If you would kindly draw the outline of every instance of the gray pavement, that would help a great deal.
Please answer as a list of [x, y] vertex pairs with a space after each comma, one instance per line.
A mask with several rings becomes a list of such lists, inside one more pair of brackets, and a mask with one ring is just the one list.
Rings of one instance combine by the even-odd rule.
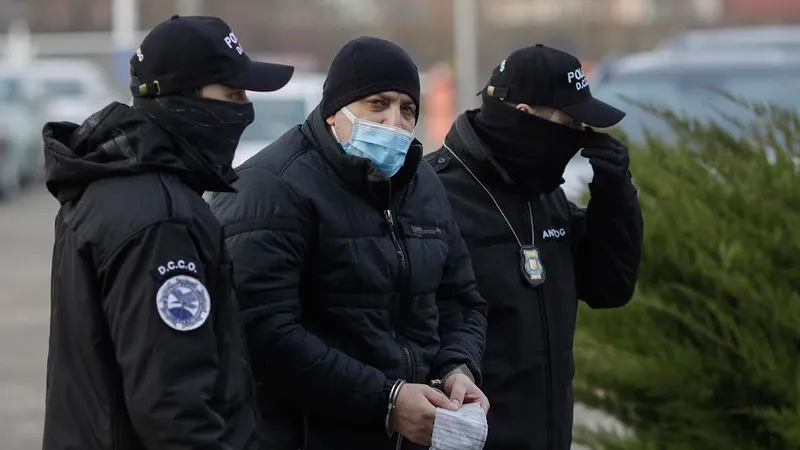
[[[41, 187], [8, 202], [0, 202], [0, 344], [0, 450], [33, 450], [41, 448], [41, 444], [49, 313], [49, 285], [50, 263], [53, 241], [53, 222], [59, 204]], [[602, 415], [577, 407], [574, 416], [578, 423], [609, 423]]]
[[53, 221], [59, 204], [43, 188], [32, 192], [24, 193], [17, 198], [0, 203], [0, 432], [0, 450], [33, 450], [41, 447], [42, 418], [44, 407], [45, 367], [46, 362], [49, 312], [49, 275], [53, 238]]

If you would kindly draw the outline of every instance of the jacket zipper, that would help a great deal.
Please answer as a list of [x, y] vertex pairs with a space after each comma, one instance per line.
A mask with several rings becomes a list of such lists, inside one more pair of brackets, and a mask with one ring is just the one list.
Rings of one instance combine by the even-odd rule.
[[[394, 216], [391, 209], [385, 209], [384, 215], [389, 226], [391, 239], [395, 247], [395, 250], [399, 260], [400, 266], [400, 275], [396, 284], [402, 294], [405, 290], [405, 285], [407, 281], [409, 269], [406, 254], [396, 232]], [[397, 340], [405, 355], [407, 372], [408, 376], [407, 381], [413, 383], [415, 379], [414, 359], [408, 346], [403, 340], [398, 337], [396, 330], [392, 330], [392, 337]], [[402, 448], [403, 437], [398, 434], [396, 449], [399, 450]]]
[[[543, 340], [545, 345], [546, 367], [545, 373], [546, 387], [546, 391], [545, 396], [547, 412], [547, 448], [552, 448], [553, 432], [552, 389], [552, 367], [549, 331], [549, 327], [544, 296], [544, 288], [540, 285], [535, 287], [539, 297], [539, 309], [541, 317], [543, 336]], [[534, 230], [531, 230], [533, 240], [532, 245], [535, 245], [535, 235]], [[519, 200], [528, 203], [521, 196]]]
[[[401, 268], [401, 275], [397, 284], [399, 292], [405, 292], [406, 284], [409, 277], [409, 270], [406, 255], [401, 243], [396, 234], [394, 217], [391, 207], [383, 211], [390, 229], [390, 234], [397, 253]], [[393, 338], [398, 341], [405, 355], [409, 377], [406, 381], [415, 382], [416, 378], [416, 371], [411, 350], [406, 343], [399, 339], [394, 328], [392, 334]], [[421, 156], [416, 163], [416, 169], [411, 179], [408, 184], [404, 186], [402, 190], [396, 198], [401, 199], [417, 175], [417, 172], [422, 161]], [[402, 450], [403, 436], [398, 434], [395, 450]], [[390, 194], [390, 205], [394, 198]]]
[[[400, 274], [396, 286], [401, 293], [405, 291], [405, 285], [408, 278], [408, 273], [409, 269], [406, 254], [396, 233], [394, 216], [391, 209], [386, 209], [384, 214], [389, 225], [391, 239], [395, 247], [395, 250], [399, 260], [400, 266]], [[405, 354], [407, 366], [407, 372], [409, 376], [407, 381], [413, 382], [415, 377], [414, 367], [411, 351], [406, 344], [399, 339], [394, 329], [392, 332], [394, 338], [399, 340], [402, 348]]]
[[545, 372], [546, 380], [546, 394], [545, 396], [547, 408], [547, 436], [548, 448], [552, 448], [552, 418], [553, 414], [552, 407], [552, 385], [551, 374], [552, 366], [550, 345], [548, 319], [544, 302], [544, 293], [542, 287], [538, 285], [537, 290], [539, 294], [539, 307], [542, 320], [546, 357], [546, 368]]

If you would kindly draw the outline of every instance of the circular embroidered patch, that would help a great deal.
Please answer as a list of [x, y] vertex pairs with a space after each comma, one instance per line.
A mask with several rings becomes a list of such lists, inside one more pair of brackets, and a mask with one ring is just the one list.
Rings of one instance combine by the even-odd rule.
[[165, 281], [158, 290], [156, 297], [157, 309], [162, 320], [173, 329], [180, 331], [188, 331], [196, 329], [203, 325], [210, 314], [210, 296], [203, 283], [193, 277], [185, 275], [176, 275]]

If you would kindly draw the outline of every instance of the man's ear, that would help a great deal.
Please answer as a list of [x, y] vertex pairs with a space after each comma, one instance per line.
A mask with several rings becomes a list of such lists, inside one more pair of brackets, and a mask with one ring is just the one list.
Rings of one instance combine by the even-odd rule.
[[331, 115], [325, 119], [326, 123], [330, 126], [334, 126], [335, 122], [335, 115]]

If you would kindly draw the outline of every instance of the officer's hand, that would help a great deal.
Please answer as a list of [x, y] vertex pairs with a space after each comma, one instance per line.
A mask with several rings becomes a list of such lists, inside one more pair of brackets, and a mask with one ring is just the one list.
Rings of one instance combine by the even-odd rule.
[[610, 185], [620, 184], [626, 180], [629, 168], [629, 152], [627, 147], [615, 138], [607, 134], [595, 132], [587, 127], [588, 139], [581, 154], [588, 159], [593, 168], [595, 176], [594, 180], [597, 184]]
[[452, 409], [450, 401], [443, 393], [427, 385], [406, 383], [401, 388], [397, 395], [396, 406], [391, 418], [393, 428], [404, 437], [415, 444], [426, 446], [430, 446], [436, 411], [436, 407]]
[[449, 395], [452, 407], [451, 409], [457, 410], [462, 404], [479, 402], [484, 412], [488, 414], [489, 406], [489, 402], [487, 398], [484, 394], [467, 375], [461, 373], [457, 373], [447, 377], [443, 387], [445, 393]]

